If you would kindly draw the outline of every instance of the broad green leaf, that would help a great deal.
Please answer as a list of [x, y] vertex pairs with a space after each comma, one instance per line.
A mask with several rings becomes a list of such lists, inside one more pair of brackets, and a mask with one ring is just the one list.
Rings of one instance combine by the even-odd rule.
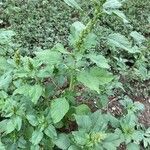
[[73, 23], [72, 26], [75, 30], [78, 34], [79, 33], [87, 27], [81, 22], [77, 21]]
[[35, 115], [30, 114], [29, 113], [26, 117], [29, 122], [32, 126], [37, 126], [38, 125], [38, 121]]
[[77, 40], [78, 40], [79, 37], [81, 32], [87, 27], [82, 23], [78, 21], [77, 21], [73, 23], [70, 29], [71, 30], [71, 34], [69, 36], [69, 42], [71, 45], [75, 45]]
[[75, 111], [77, 115], [86, 115], [90, 113], [91, 112], [90, 108], [86, 105], [84, 104], [82, 104], [80, 105], [76, 107], [75, 106]]
[[18, 143], [18, 147], [22, 149], [25, 149], [26, 147], [27, 142], [26, 141], [23, 136], [19, 138]]
[[107, 144], [107, 142], [103, 144], [103, 147], [107, 150], [111, 150], [109, 149], [113, 150], [117, 150], [117, 148], [113, 143], [109, 142]]
[[113, 10], [112, 12], [122, 19], [124, 23], [129, 23], [129, 22], [126, 17], [124, 13], [122, 11], [118, 10]]
[[15, 125], [13, 120], [11, 119], [7, 122], [6, 129], [6, 134], [8, 134], [15, 130], [15, 126], [17, 125]]
[[30, 97], [32, 102], [35, 104], [37, 103], [41, 95], [42, 95], [43, 89], [41, 85], [37, 84], [30, 86], [32, 85], [27, 85], [27, 84], [23, 86], [21, 86], [17, 89], [14, 91], [13, 95], [19, 94], [23, 94], [22, 95]]
[[107, 134], [107, 136], [104, 140], [103, 144], [104, 148], [106, 148], [108, 150], [113, 149], [114, 150], [118, 149], [116, 148], [120, 146], [119, 145], [123, 142], [124, 142], [124, 139], [121, 131], [120, 130], [116, 130], [114, 131], [116, 132]]
[[0, 150], [6, 150], [5, 146], [1, 141], [0, 139]]
[[74, 145], [71, 145], [68, 150], [81, 150], [81, 149]]
[[96, 68], [92, 68], [90, 71], [90, 73], [94, 78], [94, 76], [99, 80], [99, 84], [102, 85], [108, 84], [110, 82], [114, 79], [113, 75], [111, 73], [104, 69], [102, 69], [95, 67]]
[[[71, 27], [71, 33], [69, 37], [69, 41], [71, 45], [75, 45], [76, 43], [79, 39], [81, 33], [86, 27], [84, 24], [78, 21], [77, 21], [73, 23]], [[90, 49], [96, 46], [97, 42], [97, 37], [94, 33], [90, 33], [85, 37], [83, 45], [84, 49]]]
[[70, 54], [64, 47], [61, 43], [57, 43], [52, 49], [56, 51], [58, 51], [63, 54]]
[[100, 85], [104, 85], [107, 84], [112, 81], [114, 77], [110, 73], [103, 69], [95, 67], [95, 68], [90, 69], [90, 71], [83, 71], [78, 74], [77, 79], [78, 81], [82, 83], [86, 86], [92, 90], [94, 90], [98, 92], [98, 93], [100, 92], [99, 87]]
[[61, 122], [61, 120], [65, 115], [68, 111], [69, 109], [69, 105], [68, 101], [64, 98], [60, 98], [52, 100], [51, 105], [51, 109], [50, 110], [52, 119], [54, 123], [58, 123], [60, 120]]
[[[8, 123], [9, 123], [9, 120], [5, 119], [6, 120], [2, 120], [0, 123], [0, 134], [6, 131]], [[15, 127], [13, 127], [12, 132], [14, 128]], [[8, 126], [8, 128], [9, 128], [9, 127]]]
[[89, 133], [87, 133], [83, 131], [79, 130], [80, 131], [76, 131], [72, 132], [72, 134], [76, 143], [78, 144], [76, 145], [80, 145], [84, 146], [85, 145], [89, 142], [89, 138], [90, 138], [88, 134]]
[[29, 91], [29, 96], [31, 97], [31, 101], [35, 104], [37, 103], [39, 99], [42, 94], [43, 90], [42, 86], [37, 84], [38, 85], [31, 86], [31, 89]]
[[120, 124], [119, 120], [115, 117], [113, 116], [109, 113], [108, 115], [107, 113], [107, 117], [112, 127], [116, 128], [120, 126]]
[[88, 50], [92, 49], [90, 48], [95, 48], [95, 46], [96, 46], [98, 42], [97, 43], [97, 38], [96, 34], [92, 33], [89, 33], [86, 37], [84, 41], [84, 48]]
[[107, 95], [102, 95], [99, 97], [99, 101], [98, 99], [97, 104], [101, 107], [107, 107], [108, 105], [109, 99]]
[[75, 115], [75, 118], [78, 125], [78, 127], [80, 130], [84, 130], [88, 132], [89, 132], [90, 128], [91, 130], [92, 122], [89, 116], [85, 115]]
[[11, 84], [12, 79], [12, 75], [11, 72], [8, 72], [6, 73], [0, 77], [0, 89], [4, 89], [7, 90], [7, 87], [8, 89], [10, 82]]
[[87, 58], [91, 59], [92, 62], [96, 63], [97, 66], [103, 68], [109, 68], [110, 67], [107, 60], [103, 55], [102, 55], [91, 54], [87, 55]]
[[142, 44], [146, 39], [145, 37], [136, 31], [132, 31], [130, 34], [131, 38], [132, 36], [133, 38], [138, 44]]
[[131, 143], [127, 145], [127, 150], [140, 150], [140, 149], [139, 145], [138, 145], [134, 143]]
[[30, 87], [29, 85], [23, 85], [25, 86], [20, 86], [19, 88], [14, 91], [13, 95], [20, 94], [24, 94], [22, 95], [28, 96], [30, 94], [28, 94]]
[[53, 139], [55, 139], [57, 137], [57, 133], [55, 127], [54, 126], [50, 124], [44, 131], [45, 134], [49, 137]]
[[33, 145], [35, 145], [39, 144], [43, 137], [43, 132], [39, 130], [35, 130], [32, 134], [32, 136], [30, 140], [31, 141]]
[[31, 145], [30, 149], [33, 150], [40, 150], [40, 146], [38, 145]]
[[37, 59], [41, 62], [45, 64], [52, 65], [58, 64], [61, 63], [62, 60], [61, 53], [56, 51], [48, 50], [43, 50], [45, 51], [35, 52]]
[[115, 34], [110, 34], [108, 37], [108, 42], [113, 45], [120, 48], [124, 49], [128, 51], [129, 48], [131, 48], [131, 44], [126, 37], [118, 33], [113, 33]]
[[[22, 118], [19, 116], [13, 116], [12, 118], [6, 121], [5, 119], [3, 122], [0, 122], [0, 128], [3, 123], [4, 126], [2, 128], [3, 132], [7, 132], [5, 133], [8, 134], [15, 130], [16, 128], [17, 131], [21, 131], [20, 130], [22, 126]], [[1, 129], [0, 131], [1, 133]]]
[[122, 5], [120, 1], [118, 0], [105, 0], [107, 1], [103, 4], [103, 8], [106, 10], [117, 9], [121, 7]]
[[132, 136], [132, 137], [134, 140], [134, 141], [138, 142], [137, 143], [142, 141], [144, 138], [144, 131], [135, 131]]
[[7, 149], [11, 150], [15, 150], [18, 149], [18, 146], [16, 142], [12, 142], [11, 144], [7, 145]]
[[13, 69], [11, 68], [10, 68], [9, 63], [8, 65], [7, 59], [2, 56], [0, 56], [0, 65], [1, 63], [0, 68], [0, 75], [3, 75], [4, 72], [8, 70], [8, 68]]
[[112, 46], [114, 46], [125, 50], [129, 52], [130, 53], [135, 53], [139, 52], [139, 50], [135, 45], [133, 48], [131, 44], [126, 37], [118, 33], [113, 33], [115, 34], [110, 34], [108, 37], [108, 43]]
[[20, 131], [22, 124], [22, 118], [20, 116], [16, 116], [13, 118], [13, 122], [15, 125], [15, 129], [18, 131]]
[[64, 0], [65, 2], [66, 3], [70, 6], [76, 8], [80, 10], [82, 10], [78, 3], [77, 4], [76, 0]]
[[99, 81], [96, 77], [91, 75], [90, 73], [86, 71], [83, 71], [79, 73], [77, 77], [77, 80], [83, 84], [85, 86], [86, 86], [92, 90], [94, 90], [99, 93], [100, 92], [99, 87]]
[[65, 134], [59, 134], [57, 140], [54, 141], [54, 142], [58, 148], [62, 149], [63, 150], [67, 150], [68, 149], [70, 145], [70, 141], [67, 135]]
[[102, 111], [97, 111], [93, 113], [90, 115], [90, 118], [92, 122], [92, 131], [95, 132], [102, 132], [106, 130], [107, 128], [108, 121], [106, 117], [104, 116], [106, 115], [102, 115], [101, 112]]

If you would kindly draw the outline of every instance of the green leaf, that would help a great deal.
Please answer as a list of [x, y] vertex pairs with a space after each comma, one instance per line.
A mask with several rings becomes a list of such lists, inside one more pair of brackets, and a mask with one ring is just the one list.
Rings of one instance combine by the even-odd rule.
[[69, 54], [71, 53], [67, 51], [61, 43], [57, 43], [53, 48], [53, 50], [58, 51], [63, 54]]
[[91, 112], [90, 108], [86, 105], [84, 104], [82, 104], [80, 105], [76, 107], [75, 106], [75, 111], [77, 115], [86, 115], [90, 113]]
[[7, 90], [9, 86], [9, 84], [10, 84], [12, 80], [12, 76], [11, 72], [7, 72], [1, 76], [0, 79], [0, 89], [4, 89]]
[[29, 96], [30, 97], [32, 102], [35, 104], [37, 104], [38, 101], [41, 95], [42, 95], [43, 89], [41, 85], [37, 84], [30, 86], [32, 85], [27, 85], [27, 84], [23, 86], [21, 86], [17, 89], [14, 91], [13, 95], [19, 94], [23, 94], [25, 96]]
[[55, 127], [54, 126], [50, 124], [44, 131], [45, 134], [49, 137], [53, 139], [55, 139], [57, 137], [57, 133]]
[[108, 84], [110, 82], [114, 79], [113, 75], [111, 73], [104, 69], [102, 69], [95, 67], [96, 68], [91, 68], [90, 73], [94, 78], [94, 76], [99, 80], [99, 84], [102, 85]]
[[144, 132], [142, 131], [135, 131], [132, 136], [133, 140], [137, 142], [137, 143], [142, 141], [144, 138]]
[[0, 140], [0, 150], [6, 150], [5, 145], [1, 142], [1, 138]]
[[112, 12], [122, 19], [124, 23], [129, 23], [129, 22], [126, 17], [124, 13], [122, 11], [118, 10], [113, 10]]
[[38, 125], [38, 121], [35, 115], [30, 114], [29, 113], [26, 117], [29, 122], [32, 126], [37, 126]]
[[[0, 134], [6, 131], [8, 122], [9, 122], [6, 118], [4, 121], [3, 119], [0, 123]], [[13, 131], [13, 130], [12, 129], [12, 131]]]
[[87, 58], [91, 59], [92, 62], [96, 63], [97, 66], [103, 68], [107, 68], [111, 67], [108, 65], [108, 61], [107, 60], [104, 56], [100, 55], [93, 54], [89, 54], [88, 56], [87, 54]]
[[30, 149], [33, 150], [40, 150], [40, 146], [38, 145], [31, 145]]
[[107, 95], [101, 95], [100, 97], [99, 95], [99, 100], [97, 101], [97, 105], [101, 107], [107, 107], [108, 105], [109, 100]]
[[64, 98], [57, 98], [59, 99], [52, 100], [51, 105], [51, 111], [50, 109], [52, 119], [54, 123], [58, 123], [60, 120], [61, 122], [61, 120], [65, 115], [68, 111], [69, 109], [69, 105], [68, 101]]
[[101, 113], [102, 112], [98, 110], [98, 111], [95, 112], [90, 115], [90, 118], [92, 122], [92, 129], [90, 129], [94, 132], [96, 132], [105, 131], [107, 128], [108, 121], [105, 115]]
[[32, 134], [32, 136], [30, 140], [32, 143], [32, 144], [36, 145], [39, 144], [43, 137], [43, 132], [38, 130], [35, 130]]
[[139, 145], [138, 145], [134, 143], [131, 143], [127, 145], [127, 150], [140, 150], [140, 149]]
[[96, 77], [91, 75], [90, 73], [86, 71], [82, 71], [82, 73], [81, 71], [79, 75], [78, 73], [77, 80], [82, 83], [83, 83], [84, 86], [86, 86], [92, 90], [94, 90], [99, 93], [100, 92], [99, 87], [99, 81]]
[[85, 115], [75, 115], [75, 118], [78, 125], [78, 128], [81, 130], [86, 130], [87, 132], [91, 129], [92, 123], [92, 122], [89, 116]]
[[72, 145], [71, 145], [68, 150], [82, 150], [76, 146]]
[[43, 50], [45, 51], [35, 52], [37, 59], [41, 62], [45, 64], [52, 65], [58, 64], [62, 62], [62, 60], [61, 53], [56, 51], [48, 50]]
[[130, 34], [131, 38], [132, 36], [133, 38], [138, 44], [142, 44], [146, 39], [145, 37], [136, 31], [132, 31]]
[[109, 149], [113, 150], [117, 150], [117, 148], [114, 144], [113, 146], [113, 143], [109, 142], [111, 143], [104, 143], [103, 146], [106, 150], [111, 150]]
[[100, 92], [99, 87], [100, 85], [104, 85], [107, 84], [113, 80], [113, 78], [112, 74], [111, 74], [105, 70], [100, 68], [95, 68], [97, 67], [90, 69], [90, 71], [83, 71], [78, 74], [77, 79], [78, 81], [82, 83], [86, 86], [92, 90], [94, 90], [98, 92], [99, 94]]
[[80, 10], [82, 10], [78, 3], [74, 0], [64, 0], [65, 2], [65, 3], [74, 8], [76, 8]]
[[11, 70], [12, 68], [11, 69], [10, 67], [7, 61], [7, 58], [6, 58], [2, 56], [0, 56], [0, 65], [1, 63], [0, 68], [0, 75], [1, 75], [5, 72], [10, 68]]
[[95, 46], [96, 46], [98, 42], [97, 41], [97, 36], [93, 33], [89, 33], [86, 37], [83, 44], [84, 44], [84, 48], [88, 50], [92, 49], [90, 48], [95, 48]]
[[18, 143], [18, 147], [22, 149], [25, 149], [26, 147], [27, 142], [26, 141], [23, 136], [19, 138]]
[[[22, 118], [19, 116], [13, 116], [11, 119], [2, 121], [1, 123], [0, 121], [0, 128], [3, 124], [4, 126], [2, 128], [2, 132], [6, 132], [6, 134], [8, 134], [15, 130], [16, 129], [18, 131], [20, 131], [22, 126]], [[1, 133], [1, 129], [0, 131]]]
[[115, 147], [116, 149], [124, 140], [122, 133], [120, 130], [117, 130], [113, 133], [108, 134], [104, 142], [104, 146], [105, 145], [104, 147], [107, 147], [107, 144], [108, 146], [110, 142], [111, 144], [111, 145]]
[[79, 145], [84, 146], [85, 145], [89, 142], [89, 138], [90, 138], [88, 134], [86, 132], [82, 131], [78, 130], [80, 131], [76, 131], [72, 132], [72, 134], [74, 138], [74, 139], [78, 146]]
[[29, 91], [29, 95], [32, 99], [30, 100], [35, 104], [37, 104], [38, 101], [41, 95], [42, 95], [43, 89], [41, 85], [35, 84], [37, 85], [31, 86], [31, 89]]
[[82, 23], [78, 21], [77, 21], [73, 23], [70, 29], [71, 30], [71, 34], [69, 36], [69, 41], [71, 45], [75, 45], [77, 40], [78, 40], [79, 37], [81, 32], [87, 27]]
[[63, 150], [67, 150], [68, 149], [70, 145], [70, 141], [67, 135], [65, 134], [59, 134], [58, 139], [54, 141], [55, 145], [59, 148]]
[[118, 119], [110, 114], [109, 112], [107, 115], [108, 119], [111, 124], [111, 126], [115, 128], [120, 126], [120, 123]]
[[133, 48], [131, 44], [126, 37], [118, 33], [113, 33], [115, 34], [110, 34], [108, 37], [108, 43], [112, 46], [114, 46], [125, 50], [129, 52], [130, 53], [135, 53], [139, 52], [139, 50], [135, 45]]
[[15, 130], [15, 125], [12, 119], [10, 119], [7, 124], [6, 127], [6, 134], [8, 134]]
[[22, 118], [19, 116], [15, 116], [13, 119], [13, 121], [15, 125], [15, 130], [16, 128], [18, 132], [21, 128], [22, 124]]
[[116, 0], [105, 0], [107, 1], [103, 4], [103, 8], [106, 10], [117, 9], [121, 7], [122, 5], [120, 1]]

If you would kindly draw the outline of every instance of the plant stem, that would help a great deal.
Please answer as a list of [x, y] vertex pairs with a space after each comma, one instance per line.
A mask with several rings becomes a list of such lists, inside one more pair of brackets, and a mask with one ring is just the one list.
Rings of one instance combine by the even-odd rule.
[[[78, 53], [79, 51], [82, 55], [85, 51], [83, 46], [85, 41], [85, 40], [87, 36], [92, 30], [96, 24], [99, 18], [102, 13], [102, 12], [100, 8], [100, 7], [95, 0], [93, 1], [95, 10], [94, 13], [94, 17], [91, 19], [90, 20], [87, 24], [85, 29], [80, 33], [79, 38], [76, 43], [76, 49]], [[69, 87], [69, 91], [73, 91], [74, 89], [74, 79], [75, 71], [73, 70], [71, 70], [70, 82]], [[74, 55], [73, 58], [75, 61], [76, 63], [76, 58]], [[75, 70], [76, 66], [74, 63], [74, 68]]]
[[74, 87], [74, 74], [72, 72], [70, 78], [69, 91], [73, 91]]

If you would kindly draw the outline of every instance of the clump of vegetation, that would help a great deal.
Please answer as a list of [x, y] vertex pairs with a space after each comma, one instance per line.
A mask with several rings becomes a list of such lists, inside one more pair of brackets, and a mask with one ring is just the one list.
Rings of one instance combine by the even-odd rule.
[[[121, 9], [123, 6], [123, 2], [116, 0], [91, 0], [90, 4], [92, 16], [85, 21], [76, 21], [71, 25], [66, 46], [63, 45], [63, 41], [54, 44], [52, 48], [45, 46], [45, 41], [39, 42], [41, 48], [46, 50], [40, 49], [36, 50], [37, 44], [30, 41], [23, 40], [29, 44], [33, 44], [32, 54], [26, 53], [22, 54], [22, 51], [17, 44], [13, 44], [12, 39], [14, 36], [18, 37], [19, 34], [9, 29], [0, 29], [0, 63], [1, 61], [0, 71], [0, 149], [5, 150], [15, 149], [48, 150], [60, 149], [65, 150], [116, 150], [120, 147], [129, 150], [149, 149], [150, 145], [150, 128], [146, 128], [143, 124], [139, 122], [140, 111], [144, 111], [144, 105], [137, 101], [134, 102], [126, 93], [127, 88], [121, 78], [128, 76], [128, 79], [133, 79], [137, 81], [148, 81], [150, 78], [147, 49], [147, 40], [140, 32], [133, 30], [125, 34], [111, 30], [105, 25], [101, 26], [101, 20], [105, 16], [109, 17], [115, 14], [115, 19], [122, 20], [125, 25], [130, 24], [127, 18]], [[29, 23], [35, 23], [34, 17], [47, 18], [46, 14], [49, 1], [42, 1], [39, 5], [39, 1], [30, 1], [33, 12], [31, 12], [31, 19], [29, 16]], [[3, 7], [8, 16], [11, 14], [5, 10], [10, 10], [18, 12], [26, 10], [27, 3], [22, 1], [25, 5], [15, 1], [5, 1]], [[62, 3], [64, 7], [69, 7], [84, 15], [84, 2], [81, 6], [77, 0], [64, 0]], [[115, 114], [109, 111], [109, 104], [115, 101], [110, 97], [115, 97], [120, 109], [119, 114]], [[47, 39], [44, 33], [50, 34], [46, 31], [38, 34], [44, 39]], [[21, 31], [24, 38], [25, 31], [18, 27], [17, 32]], [[11, 3], [15, 5], [9, 9], [4, 8]], [[97, 34], [99, 24], [102, 35]], [[35, 8], [40, 10], [36, 17], [35, 15]], [[30, 40], [36, 36], [37, 32], [33, 37], [28, 35]], [[104, 44], [104, 48], [102, 45], [98, 48], [100, 42]], [[130, 62], [129, 56], [134, 60]], [[12, 28], [16, 29], [17, 23]], [[20, 39], [21, 44], [24, 44], [22, 39]], [[58, 19], [54, 20], [58, 25]], [[13, 22], [15, 17], [8, 23]], [[21, 5], [24, 9], [15, 4]], [[16, 19], [21, 18], [16, 15]], [[40, 23], [46, 23], [46, 20]], [[33, 29], [28, 27], [24, 29]], [[56, 9], [53, 5], [51, 8]], [[112, 110], [116, 110], [115, 106]], [[37, 29], [38, 33], [41, 30]], [[129, 62], [133, 64], [128, 65]]]
[[67, 38], [69, 33], [68, 30], [69, 25], [72, 24], [75, 19], [74, 15], [73, 10], [72, 10], [64, 5], [64, 3], [60, 0], [56, 1], [52, 0], [53, 1], [45, 0], [33, 0], [29, 1], [27, 0], [23, 1], [13, 0], [15, 1], [10, 0], [6, 0], [0, 5], [2, 5], [1, 12], [1, 18], [0, 18], [3, 22], [1, 26], [9, 27], [15, 31], [16, 32], [15, 41], [20, 44], [23, 48], [26, 48], [31, 51], [38, 49], [42, 49], [51, 48], [57, 42], [62, 42], [67, 45]]

